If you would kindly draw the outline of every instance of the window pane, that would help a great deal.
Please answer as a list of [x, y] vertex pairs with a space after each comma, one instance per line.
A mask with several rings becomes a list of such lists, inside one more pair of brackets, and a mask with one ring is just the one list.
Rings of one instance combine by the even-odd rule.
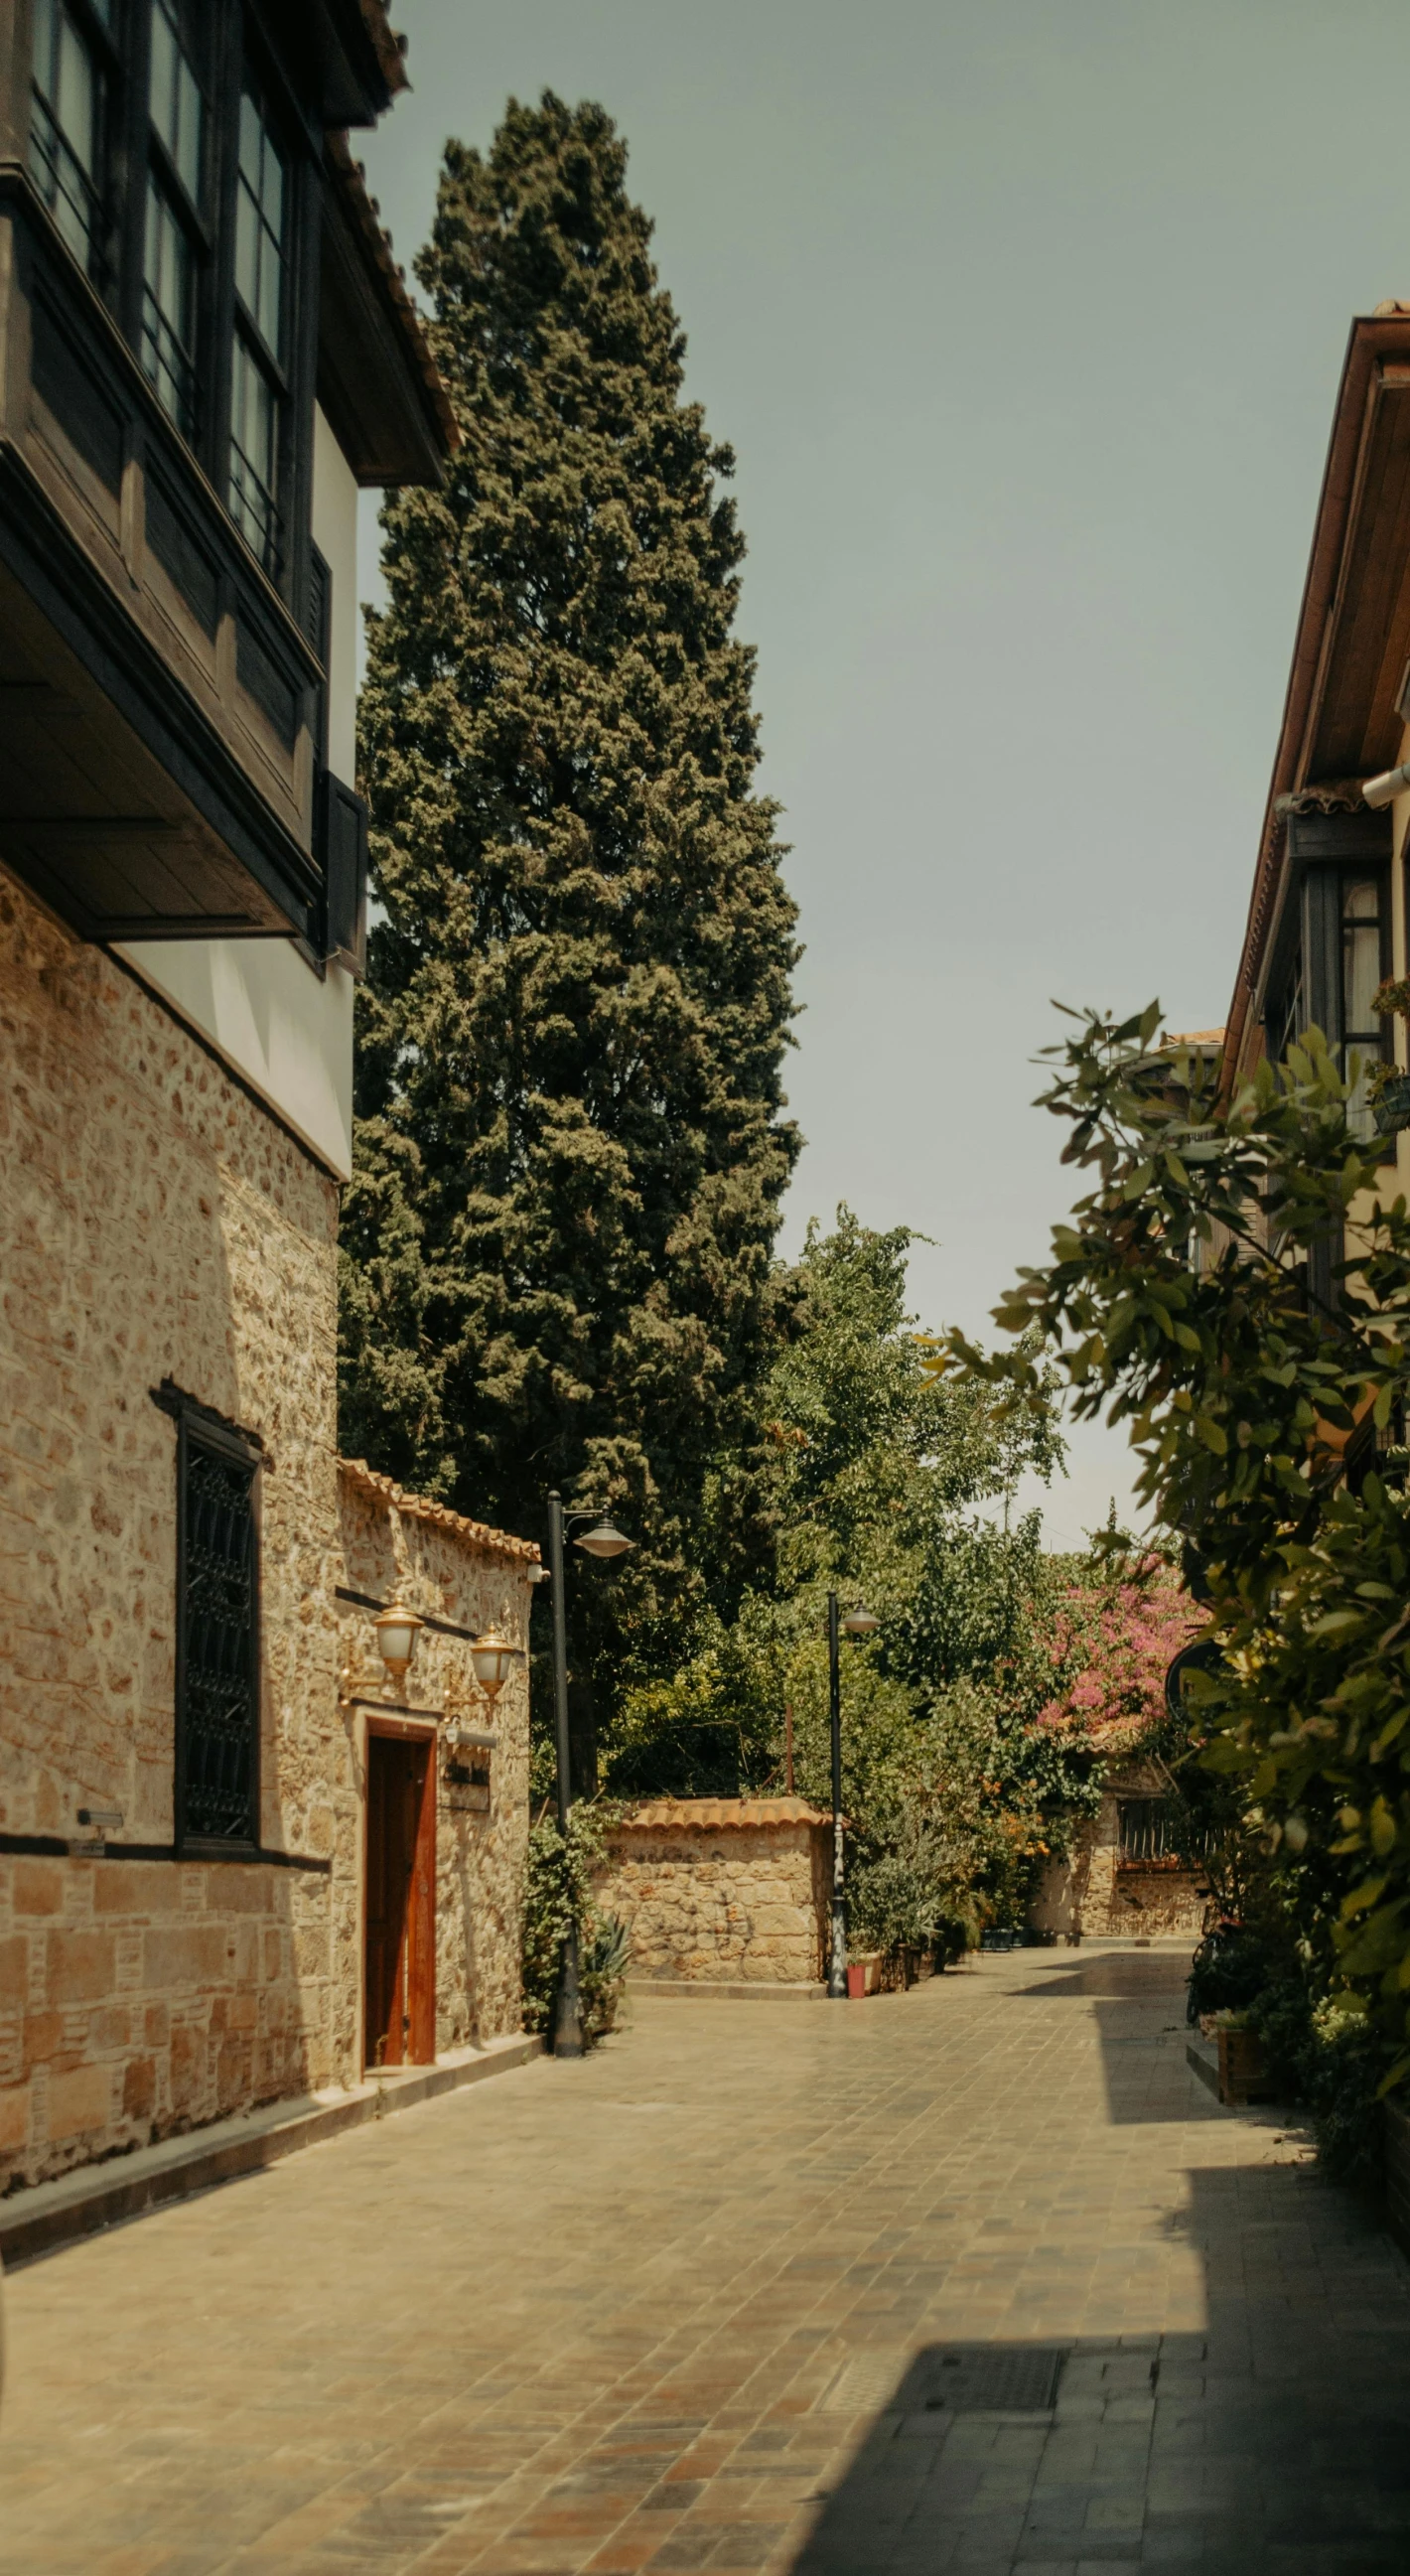
[[1348, 1121], [1353, 1133], [1364, 1140], [1373, 1132], [1374, 1120], [1367, 1094], [1370, 1071], [1382, 1051], [1382, 1026], [1372, 1007], [1372, 998], [1383, 976], [1380, 917], [1383, 889], [1381, 879], [1347, 881], [1342, 892], [1342, 1007], [1343, 1069], [1349, 1074], [1352, 1057], [1359, 1058], [1361, 1068], [1347, 1109]]
[[59, 0], [37, 0], [34, 14], [33, 105], [30, 151], [31, 173], [68, 246], [87, 268], [93, 265], [99, 234], [98, 156], [101, 110], [101, 81], [81, 32]]
[[236, 286], [248, 313], [273, 356], [282, 354], [285, 184], [283, 159], [254, 99], [246, 92], [241, 108], [236, 254]]
[[176, 18], [164, 0], [157, 0], [152, 17], [149, 105], [152, 123], [193, 203], [199, 203], [203, 131], [203, 100], [191, 64], [182, 46]]
[[254, 313], [258, 294], [258, 218], [254, 204], [242, 185], [237, 196], [235, 277], [237, 289], [247, 308]]
[[191, 248], [182, 224], [154, 181], [149, 182], [146, 225], [142, 365], [164, 407], [186, 437], [194, 431], [195, 377], [192, 323], [193, 271]]
[[272, 575], [277, 565], [278, 522], [275, 500], [279, 403], [257, 359], [237, 331], [233, 348], [231, 450], [229, 504], [234, 520], [262, 564]]

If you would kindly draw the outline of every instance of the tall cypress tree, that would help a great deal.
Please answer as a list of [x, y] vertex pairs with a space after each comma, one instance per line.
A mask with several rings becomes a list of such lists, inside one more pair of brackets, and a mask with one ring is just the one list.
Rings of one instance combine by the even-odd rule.
[[489, 155], [448, 144], [431, 240], [416, 266], [463, 439], [444, 490], [396, 496], [383, 512], [390, 608], [372, 621], [362, 743], [380, 921], [359, 1006], [356, 1173], [344, 1215], [342, 1440], [400, 1477], [476, 1515], [536, 1532], [549, 1485], [618, 1502], [648, 1544], [618, 1598], [644, 1610], [678, 1596], [711, 1457], [741, 1438], [771, 1330], [771, 1246], [798, 1139], [780, 1110], [795, 910], [780, 878], [775, 806], [755, 793], [754, 654], [733, 636], [743, 543], [724, 483], [734, 462], [682, 394], [684, 339], [648, 253], [652, 225], [624, 191], [626, 151], [606, 113], [545, 94], [536, 109], [512, 102]]

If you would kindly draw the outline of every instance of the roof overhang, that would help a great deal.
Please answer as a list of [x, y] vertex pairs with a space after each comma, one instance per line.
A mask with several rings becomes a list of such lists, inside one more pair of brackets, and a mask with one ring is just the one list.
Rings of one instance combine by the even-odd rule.
[[1399, 710], [1410, 651], [1410, 307], [1396, 303], [1354, 322], [1339, 389], [1253, 890], [1229, 1023], [1225, 1062], [1232, 1072], [1243, 1055], [1262, 990], [1295, 854], [1290, 851], [1289, 818], [1339, 810], [1371, 824], [1370, 810], [1359, 806], [1359, 781], [1398, 764], [1404, 719]]
[[329, 127], [370, 126], [409, 85], [403, 57], [405, 41], [392, 30], [382, 0], [311, 0], [297, 13], [271, 0], [257, 0], [277, 37], [303, 50], [313, 76], [308, 91], [316, 99], [320, 122]]
[[320, 274], [318, 397], [358, 482], [364, 486], [439, 485], [446, 461], [459, 442], [458, 426], [415, 307], [345, 135], [333, 132], [325, 138]]

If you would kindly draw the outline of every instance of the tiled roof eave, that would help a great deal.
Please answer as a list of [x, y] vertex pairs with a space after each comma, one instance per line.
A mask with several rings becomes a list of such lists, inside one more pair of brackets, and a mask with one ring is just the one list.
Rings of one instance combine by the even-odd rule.
[[830, 1814], [797, 1797], [684, 1800], [663, 1799], [640, 1802], [612, 1830], [620, 1832], [654, 1832], [674, 1830], [709, 1832], [740, 1830], [780, 1830], [802, 1825], [813, 1827], [831, 1824]]
[[387, 1508], [400, 1514], [444, 1529], [485, 1553], [527, 1567], [540, 1563], [540, 1551], [537, 1544], [472, 1520], [431, 1499], [409, 1493], [392, 1478], [372, 1469], [366, 1460], [338, 1459], [339, 1472], [347, 1482]]

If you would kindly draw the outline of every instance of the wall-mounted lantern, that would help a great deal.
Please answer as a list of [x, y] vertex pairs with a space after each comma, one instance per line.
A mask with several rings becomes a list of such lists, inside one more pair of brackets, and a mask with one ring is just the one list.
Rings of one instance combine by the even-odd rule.
[[492, 1629], [471, 1641], [470, 1660], [477, 1681], [492, 1707], [509, 1674], [511, 1664], [521, 1651]]
[[417, 1635], [424, 1622], [398, 1600], [379, 1614], [373, 1623], [379, 1650], [388, 1679], [397, 1691], [404, 1692], [407, 1672], [414, 1653]]

